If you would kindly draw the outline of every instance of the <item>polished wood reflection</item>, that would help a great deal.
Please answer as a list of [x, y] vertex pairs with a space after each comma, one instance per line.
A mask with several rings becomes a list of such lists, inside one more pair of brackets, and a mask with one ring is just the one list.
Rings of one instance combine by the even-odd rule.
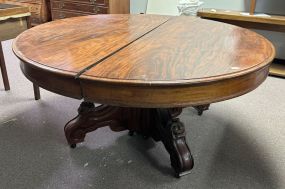
[[138, 40], [113, 56], [84, 73], [83, 76], [123, 80], [129, 80], [144, 83], [150, 82], [152, 85], [156, 82], [175, 82], [179, 83], [184, 82], [190, 82], [197, 79], [224, 76], [234, 73], [242, 72], [256, 66], [263, 66], [271, 60], [274, 50], [269, 42], [260, 35], [252, 31], [233, 26], [210, 21], [186, 17], [181, 16], [171, 20], [146, 36]]
[[161, 16], [125, 15], [91, 15], [91, 16], [71, 18], [56, 21], [41, 25], [33, 28], [19, 36], [15, 41], [14, 45], [14, 49], [17, 55], [22, 59], [29, 60], [49, 67], [71, 72], [77, 73], [83, 70], [87, 67], [95, 63], [106, 56], [130, 43], [169, 19], [169, 16]]
[[78, 99], [83, 98], [95, 102], [119, 106], [144, 107], [177, 107], [201, 105], [228, 99], [244, 94], [254, 89], [264, 81], [267, 76], [268, 67], [275, 55], [275, 50], [273, 46], [268, 40], [252, 31], [231, 25], [190, 17], [177, 17], [146, 15], [98, 15], [60, 20], [36, 27], [23, 33], [15, 40], [13, 48], [16, 54], [22, 61], [22, 70], [27, 77], [38, 85], [51, 91]]

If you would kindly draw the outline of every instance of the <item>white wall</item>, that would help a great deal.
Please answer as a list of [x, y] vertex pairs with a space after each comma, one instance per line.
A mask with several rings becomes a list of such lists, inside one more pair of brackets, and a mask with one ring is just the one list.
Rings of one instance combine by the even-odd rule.
[[178, 0], [148, 0], [148, 4], [147, 11], [148, 14], [155, 14], [172, 15], [178, 15], [178, 10], [177, 8]]
[[[148, 8], [147, 12], [150, 14], [178, 15], [177, 5], [179, 0], [148, 0]], [[248, 11], [249, 7], [249, 0], [202, 0], [204, 3], [203, 8], [211, 8], [222, 9], [242, 11]], [[258, 12], [262, 12], [276, 14], [281, 14], [285, 15], [285, 0], [257, 0], [256, 11]], [[273, 42], [277, 50], [277, 57], [285, 59], [285, 33], [274, 32], [262, 31], [256, 31], [263, 35]], [[147, 0], [131, 0], [131, 13], [145, 12]]]
[[131, 13], [137, 14], [138, 13], [145, 13], [147, 4], [147, 0], [132, 0], [130, 1], [131, 7]]

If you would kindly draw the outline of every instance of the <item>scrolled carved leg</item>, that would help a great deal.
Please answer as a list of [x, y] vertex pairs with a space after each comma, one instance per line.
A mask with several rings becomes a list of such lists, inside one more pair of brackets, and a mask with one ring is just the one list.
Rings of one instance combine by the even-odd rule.
[[180, 115], [182, 111], [182, 108], [159, 109], [137, 108], [126, 108], [103, 105], [96, 107], [90, 102], [82, 102], [78, 110], [78, 116], [77, 116], [66, 124], [65, 129], [66, 138], [70, 146], [74, 148], [77, 143], [84, 141], [86, 134], [95, 130], [101, 127], [109, 126], [114, 131], [120, 131], [128, 129], [130, 131], [128, 135], [133, 135], [135, 132], [147, 138], [151, 137], [156, 141], [162, 141], [166, 149], [170, 155], [171, 164], [175, 172], [177, 177], [185, 175], [193, 168], [194, 162], [189, 148], [186, 142], [185, 135], [186, 137], [185, 130], [183, 123], [176, 117]]
[[209, 110], [210, 104], [208, 104], [204, 105], [194, 106], [194, 108], [198, 111], [198, 115], [201, 116], [202, 115], [204, 111]]
[[109, 126], [112, 130], [117, 131], [121, 131], [127, 129], [122, 126], [121, 125], [121, 120], [120, 122], [121, 116], [121, 108], [102, 105], [98, 107], [95, 107], [93, 103], [89, 102], [82, 102], [78, 110], [78, 116], [77, 116], [73, 119], [67, 123], [64, 129], [66, 138], [70, 146], [73, 148], [75, 147], [77, 143], [83, 142], [85, 137], [87, 133], [94, 131], [99, 128], [107, 126]]
[[154, 135], [154, 139], [162, 141], [166, 149], [170, 155], [171, 164], [174, 170], [177, 177], [180, 177], [184, 175], [188, 174], [194, 165], [194, 161], [190, 149], [187, 144], [186, 139], [186, 135], [184, 125], [178, 118], [174, 118], [181, 113], [173, 113], [173, 109], [159, 109], [156, 118], [156, 122], [155, 126], [156, 130]]

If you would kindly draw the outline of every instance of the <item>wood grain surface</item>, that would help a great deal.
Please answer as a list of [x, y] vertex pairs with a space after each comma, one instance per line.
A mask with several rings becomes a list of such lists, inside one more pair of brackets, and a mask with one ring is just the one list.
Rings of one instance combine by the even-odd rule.
[[81, 71], [117, 50], [130, 43], [169, 19], [167, 16], [148, 16], [146, 17], [142, 15], [91, 15], [91, 16], [71, 18], [47, 23], [31, 29], [19, 36], [14, 43], [14, 50], [17, 55], [26, 61], [30, 60], [36, 63], [44, 65], [48, 67], [70, 72], [77, 73]]
[[103, 62], [84, 73], [81, 78], [101, 78], [105, 80], [115, 80], [121, 82], [149, 84], [178, 83], [188, 82], [225, 77], [231, 77], [231, 74], [248, 71], [252, 68], [266, 65], [272, 58], [274, 50], [268, 41], [258, 34], [248, 30], [226, 24], [193, 18], [185, 17], [178, 17], [170, 20], [154, 31], [130, 45], [123, 50], [110, 57]]
[[272, 44], [268, 40], [252, 31], [235, 26], [217, 22], [190, 17], [173, 17], [146, 15], [135, 15], [131, 16], [123, 15], [94, 16], [80, 17], [62, 20], [36, 27], [20, 35], [14, 42], [13, 48], [15, 53], [22, 61], [22, 69], [25, 75], [31, 80], [42, 87], [60, 94], [77, 98], [81, 98], [95, 102], [119, 106], [156, 108], [163, 107], [181, 107], [206, 104], [236, 97], [253, 90], [265, 80], [268, 74], [269, 66], [275, 55], [275, 50]]

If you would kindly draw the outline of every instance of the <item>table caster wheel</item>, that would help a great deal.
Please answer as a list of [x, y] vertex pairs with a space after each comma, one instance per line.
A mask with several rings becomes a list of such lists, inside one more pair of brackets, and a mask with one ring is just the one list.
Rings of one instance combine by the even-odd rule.
[[69, 146], [73, 149], [76, 148], [76, 144], [72, 144]]

